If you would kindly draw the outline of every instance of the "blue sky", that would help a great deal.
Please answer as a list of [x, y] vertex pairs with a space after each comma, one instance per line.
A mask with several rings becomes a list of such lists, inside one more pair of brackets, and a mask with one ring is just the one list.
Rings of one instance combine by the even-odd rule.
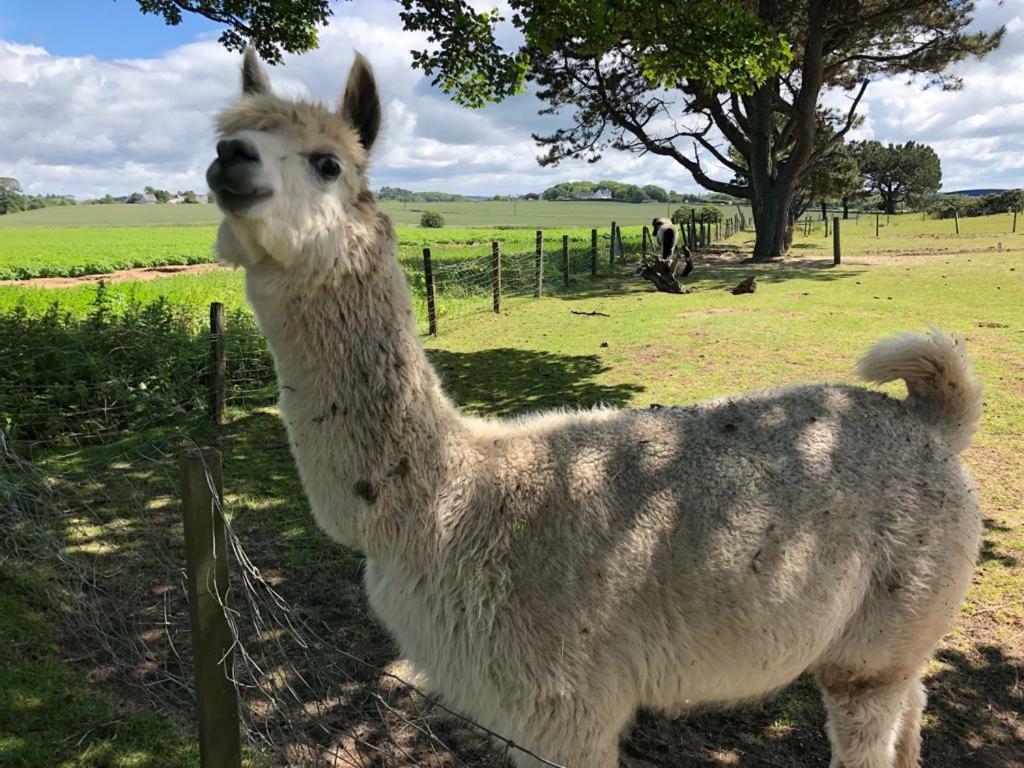
[[172, 27], [165, 24], [161, 16], [141, 14], [135, 0], [1, 0], [0, 5], [0, 38], [41, 47], [58, 56], [81, 56], [90, 55], [105, 59], [149, 57], [199, 39], [216, 39], [221, 29], [218, 25], [202, 17], [185, 13], [182, 24]]
[[[82, 197], [128, 193], [150, 185], [172, 189], [205, 189], [204, 174], [214, 146], [212, 119], [237, 93], [239, 56], [218, 45], [219, 26], [188, 14], [180, 27], [166, 27], [161, 17], [141, 15], [135, 0], [0, 0], [0, 169], [0, 176], [14, 176], [31, 193], [67, 193]], [[537, 116], [541, 104], [529, 93], [479, 111], [461, 111], [411, 67], [410, 49], [424, 46], [423, 37], [402, 31], [395, 0], [357, 0], [335, 4], [335, 16], [321, 35], [321, 48], [270, 70], [276, 90], [335, 102], [356, 48], [367, 54], [377, 73], [385, 108], [384, 132], [376, 150], [370, 183], [476, 194], [523, 193], [571, 179], [616, 179], [686, 191], [700, 191], [683, 168], [659, 158], [610, 152], [596, 165], [570, 161], [554, 168], [539, 168], [531, 132], [549, 132], [566, 118]], [[1019, 85], [1024, 67], [1024, 0], [979, 0], [976, 17], [981, 28], [1009, 25], [1004, 46], [982, 62], [968, 61], [956, 67], [966, 86], [955, 94], [922, 89], [899, 78], [871, 83], [860, 110], [866, 120], [854, 137], [900, 142], [912, 139], [933, 145], [943, 162], [944, 189], [1024, 186], [1024, 91]], [[846, 103], [846, 94], [832, 94], [828, 100], [838, 107]]]

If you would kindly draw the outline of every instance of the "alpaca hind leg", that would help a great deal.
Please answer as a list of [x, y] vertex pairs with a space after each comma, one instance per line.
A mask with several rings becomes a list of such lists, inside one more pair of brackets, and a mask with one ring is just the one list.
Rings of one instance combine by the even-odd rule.
[[908, 755], [914, 752], [916, 744], [913, 740], [903, 742], [903, 734], [913, 737], [911, 726], [918, 725], [922, 692], [916, 675], [889, 672], [871, 675], [851, 673], [847, 670], [825, 669], [819, 675], [819, 683], [822, 689], [828, 715], [828, 730], [833, 752], [830, 768], [913, 768], [914, 763], [905, 764], [896, 762], [900, 748]]

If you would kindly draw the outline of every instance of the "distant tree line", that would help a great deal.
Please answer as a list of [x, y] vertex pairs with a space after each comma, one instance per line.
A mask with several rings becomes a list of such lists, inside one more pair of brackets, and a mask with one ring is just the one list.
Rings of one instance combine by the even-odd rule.
[[10, 177], [0, 177], [0, 215], [22, 211], [58, 206], [75, 205], [75, 200], [67, 196], [54, 194], [38, 195], [32, 195], [23, 193], [20, 183], [15, 179]]
[[378, 199], [405, 202], [456, 202], [466, 200], [465, 196], [457, 194], [434, 191], [416, 192], [403, 188], [386, 186], [380, 188], [377, 193]]
[[573, 181], [560, 183], [546, 189], [542, 194], [543, 199], [552, 201], [563, 200], [603, 199], [597, 195], [603, 192], [607, 194], [609, 199], [621, 202], [642, 203], [650, 202], [669, 203], [702, 203], [712, 201], [733, 201], [730, 196], [722, 194], [707, 194], [703, 195], [679, 193], [674, 190], [668, 191], [662, 187], [652, 184], [643, 186], [610, 180], [596, 181]]
[[1024, 191], [1012, 190], [978, 196], [937, 194], [942, 182], [941, 162], [938, 156], [930, 146], [912, 141], [902, 144], [883, 144], [877, 141], [861, 141], [837, 145], [828, 160], [806, 177], [798, 187], [793, 206], [793, 219], [799, 218], [812, 201], [819, 201], [824, 209], [829, 201], [839, 201], [847, 215], [851, 203], [890, 214], [907, 209], [925, 211], [938, 218], [952, 218], [955, 211], [960, 217], [979, 216], [1024, 209]]
[[1024, 211], [1024, 190], [1018, 189], [1014, 189], [996, 193], [992, 193], [978, 196], [956, 195], [947, 195], [938, 197], [930, 201], [928, 209], [932, 216], [940, 219], [953, 218], [955, 214], [964, 217], [980, 216], [1017, 211]]

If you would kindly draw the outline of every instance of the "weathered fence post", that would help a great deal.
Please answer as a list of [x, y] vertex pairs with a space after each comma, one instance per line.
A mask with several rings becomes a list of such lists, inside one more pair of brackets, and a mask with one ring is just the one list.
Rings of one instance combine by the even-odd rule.
[[876, 212], [876, 238], [879, 237], [880, 233], [880, 213]]
[[534, 298], [540, 298], [542, 294], [543, 284], [543, 230], [537, 230], [535, 237], [535, 285]]
[[427, 304], [428, 324], [428, 333], [431, 335], [437, 335], [435, 299], [435, 292], [430, 248], [426, 247], [423, 250], [424, 272]]
[[617, 229], [617, 225], [615, 221], [612, 221], [611, 226], [611, 232], [609, 256], [609, 266], [614, 268], [615, 252], [615, 242]]
[[834, 265], [838, 265], [841, 264], [841, 252], [840, 229], [840, 219], [836, 216], [833, 220], [833, 251]]
[[224, 330], [224, 305], [218, 301], [210, 304], [210, 368], [208, 385], [209, 395], [209, 413], [214, 424], [219, 425], [224, 423], [226, 400], [225, 386], [226, 364], [226, 354]]
[[563, 233], [562, 240], [563, 270], [564, 285], [565, 289], [568, 289], [570, 284], [570, 263], [569, 240], [569, 236]]
[[1013, 216], [1012, 233], [1016, 233], [1017, 223], [1017, 217], [1018, 213], [1017, 209], [1013, 209]]
[[598, 231], [596, 228], [592, 228], [591, 233], [591, 276], [597, 276], [598, 249]]
[[232, 658], [230, 653], [234, 639], [224, 611], [229, 584], [225, 527], [220, 511], [222, 492], [222, 455], [214, 448], [189, 449], [182, 454], [179, 465], [187, 572], [188, 596], [191, 617], [193, 660], [196, 686], [200, 758], [202, 768], [238, 768], [241, 764], [237, 692], [232, 681]]
[[959, 221], [959, 217], [958, 210], [954, 209], [955, 232], [958, 236], [960, 233]]
[[500, 247], [499, 241], [492, 241], [492, 279], [493, 311], [500, 314], [501, 278]]

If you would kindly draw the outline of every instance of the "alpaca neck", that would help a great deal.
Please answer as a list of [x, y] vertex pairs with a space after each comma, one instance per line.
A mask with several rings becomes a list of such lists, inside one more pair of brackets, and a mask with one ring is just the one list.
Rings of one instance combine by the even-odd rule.
[[458, 432], [458, 414], [444, 396], [417, 337], [405, 277], [390, 251], [365, 261], [372, 267], [312, 287], [290, 280], [287, 272], [276, 269], [247, 271], [246, 289], [272, 350], [281, 391], [280, 406], [305, 489], [318, 523], [335, 540], [379, 558], [415, 558], [426, 549], [431, 530], [427, 501], [443, 473], [447, 449]]

